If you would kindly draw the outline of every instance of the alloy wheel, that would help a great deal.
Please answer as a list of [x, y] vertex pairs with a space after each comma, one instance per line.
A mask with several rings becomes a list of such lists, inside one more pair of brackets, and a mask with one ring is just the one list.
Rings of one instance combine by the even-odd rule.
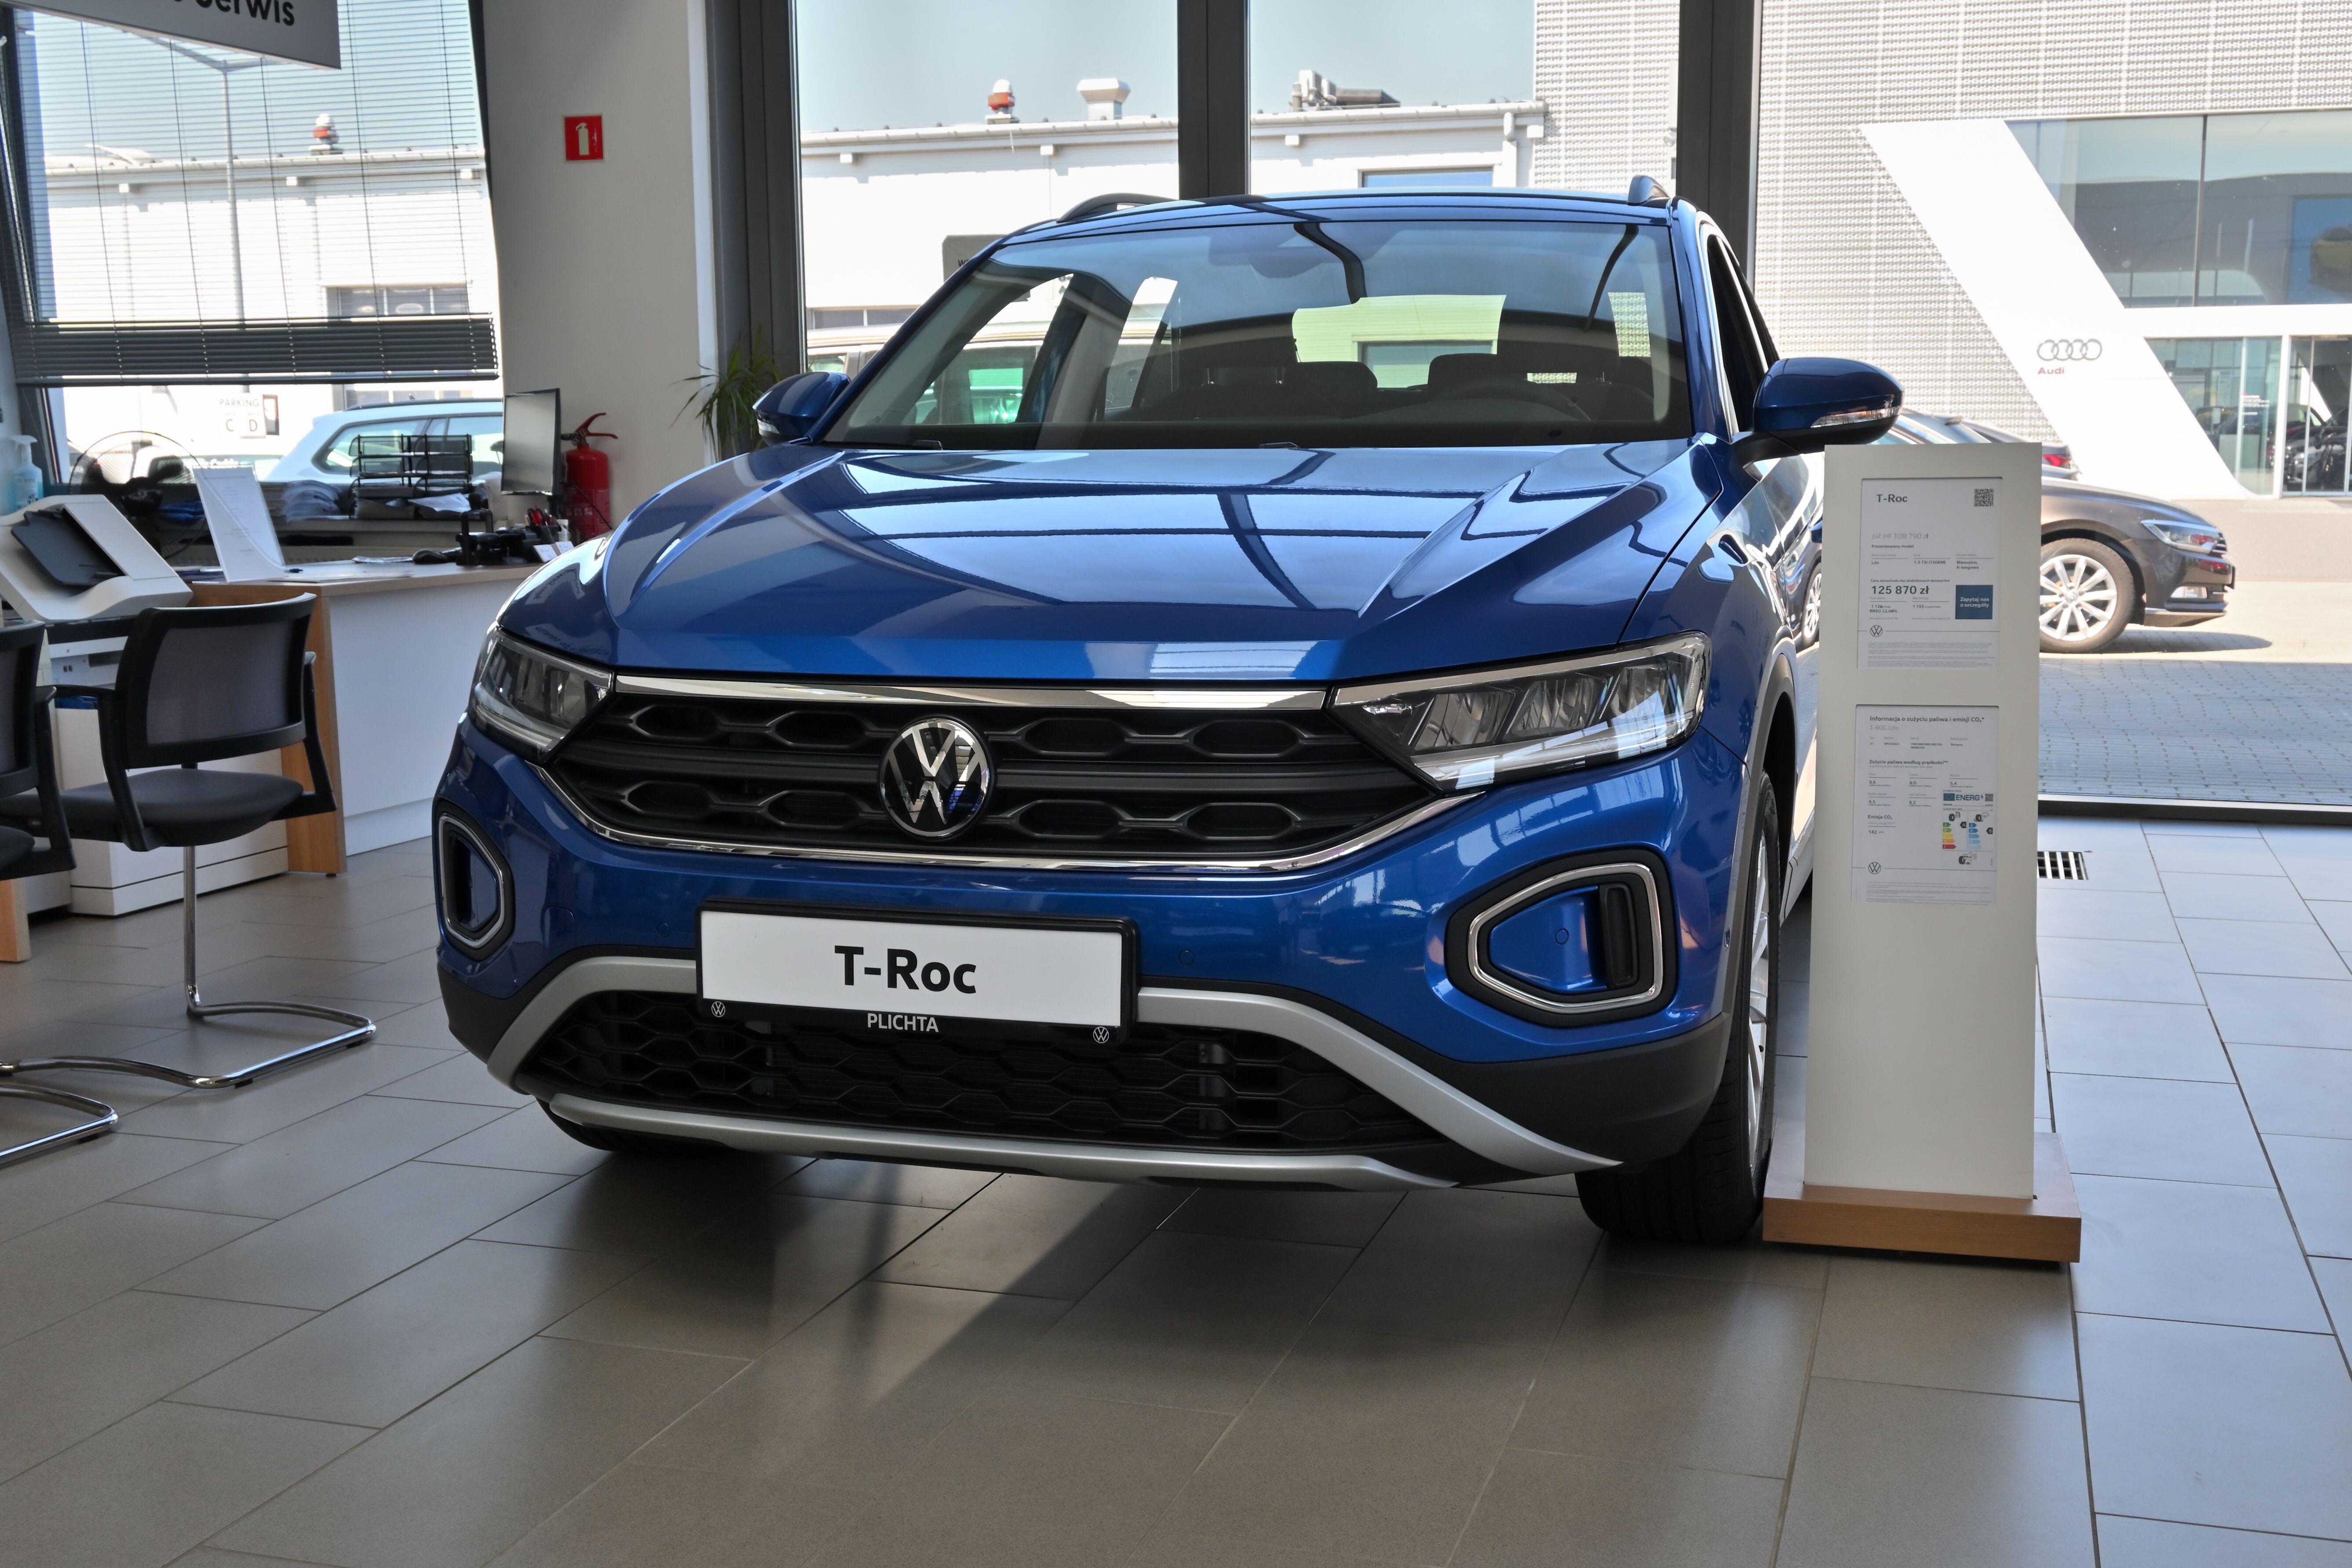
[[1798, 642], [1800, 647], [1810, 646], [1819, 640], [1822, 614], [1822, 574], [1817, 569], [1808, 580], [1801, 606]]
[[2094, 641], [2105, 632], [2119, 612], [2121, 595], [2115, 578], [2104, 563], [2085, 554], [2062, 553], [2042, 561], [2040, 573], [2040, 626], [2044, 635], [2065, 644]]

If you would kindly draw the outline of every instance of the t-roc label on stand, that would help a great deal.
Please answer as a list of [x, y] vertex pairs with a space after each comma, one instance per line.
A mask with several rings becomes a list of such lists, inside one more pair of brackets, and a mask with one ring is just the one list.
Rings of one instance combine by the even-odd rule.
[[947, 924], [713, 909], [700, 916], [700, 990], [704, 1000], [862, 1012], [879, 1021], [900, 1016], [940, 1016], [1118, 1028], [1125, 1020], [1125, 937], [1113, 929], [1063, 929], [988, 924]]

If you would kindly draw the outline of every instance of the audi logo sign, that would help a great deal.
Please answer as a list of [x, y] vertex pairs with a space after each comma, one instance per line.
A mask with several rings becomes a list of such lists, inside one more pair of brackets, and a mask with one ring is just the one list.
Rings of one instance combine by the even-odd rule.
[[2100, 340], [2094, 338], [2042, 340], [2037, 346], [2037, 357], [2044, 362], [2090, 362], [2098, 360], [2103, 353], [2103, 345]]

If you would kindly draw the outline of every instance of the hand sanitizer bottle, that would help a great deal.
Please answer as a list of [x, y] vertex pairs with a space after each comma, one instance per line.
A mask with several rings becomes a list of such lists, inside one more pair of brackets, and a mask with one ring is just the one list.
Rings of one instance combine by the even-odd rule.
[[17, 445], [17, 451], [0, 480], [0, 511], [12, 514], [30, 507], [42, 497], [43, 478], [32, 457], [34, 437], [24, 435], [11, 435], [5, 439]]

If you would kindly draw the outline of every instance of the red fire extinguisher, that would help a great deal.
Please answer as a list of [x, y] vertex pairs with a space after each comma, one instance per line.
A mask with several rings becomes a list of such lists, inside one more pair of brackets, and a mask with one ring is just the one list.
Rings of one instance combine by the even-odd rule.
[[565, 456], [564, 505], [574, 541], [585, 541], [611, 531], [613, 528], [611, 464], [609, 456], [589, 445], [594, 439], [616, 440], [616, 435], [591, 430], [593, 424], [606, 416], [601, 412], [588, 417], [565, 438], [572, 445]]

